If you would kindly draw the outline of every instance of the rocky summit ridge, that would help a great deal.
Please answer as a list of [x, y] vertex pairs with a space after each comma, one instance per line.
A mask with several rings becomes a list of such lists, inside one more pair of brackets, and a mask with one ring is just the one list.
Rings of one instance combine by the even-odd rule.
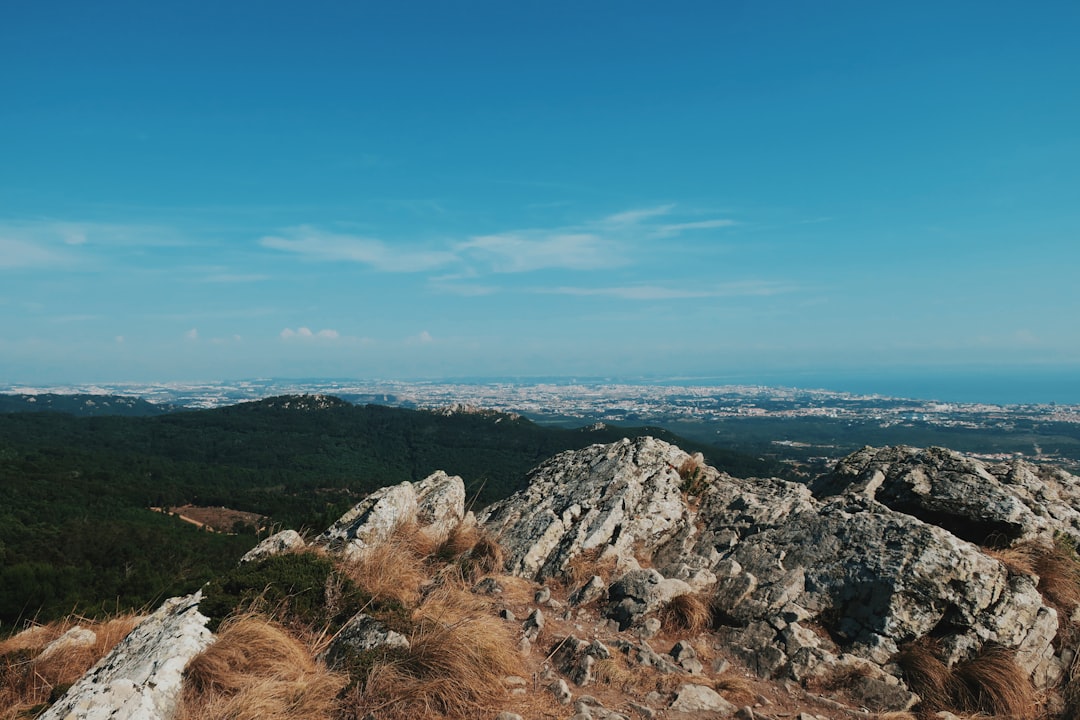
[[[685, 676], [685, 684], [668, 696], [632, 700], [638, 715], [768, 717], [768, 709], [738, 708], [700, 680], [703, 666], [689, 643], [658, 654], [648, 642], [661, 629], [657, 614], [679, 597], [703, 598], [711, 612], [707, 630], [713, 646], [760, 677], [798, 689], [843, 680], [848, 706], [837, 703], [833, 717], [919, 708], [919, 689], [901, 659], [911, 646], [932, 645], [944, 666], [958, 666], [989, 652], [1007, 654], [1053, 711], [1063, 712], [1057, 689], [1070, 677], [1076, 645], [1069, 631], [1076, 610], [1052, 596], [1039, 572], [1038, 553], [1080, 543], [1080, 478], [1020, 460], [992, 465], [942, 448], [863, 448], [806, 485], [772, 478], [735, 478], [664, 441], [647, 437], [561, 453], [530, 472], [527, 488], [476, 513], [467, 512], [462, 479], [438, 472], [420, 482], [385, 487], [371, 494], [309, 544], [292, 530], [270, 537], [244, 557], [245, 564], [310, 545], [330, 554], [362, 556], [407, 522], [416, 526], [434, 543], [443, 542], [460, 525], [476, 526], [500, 545], [506, 573], [538, 584], [534, 607], [523, 622], [504, 609], [520, 636], [519, 650], [528, 656], [549, 615], [567, 621], [570, 632], [548, 658], [544, 684], [569, 697], [590, 683], [591, 668], [608, 654], [622, 651], [642, 663]], [[193, 654], [215, 640], [198, 617], [199, 594], [167, 602], [47, 711], [44, 718], [169, 718], [184, 678], [178, 670]], [[382, 645], [400, 647], [405, 638], [359, 614], [324, 653], [333, 658], [349, 648], [361, 652]], [[479, 581], [474, 593], [496, 592], [496, 578]], [[592, 709], [573, 717], [626, 716]], [[594, 612], [592, 630], [571, 631]], [[562, 601], [551, 600], [551, 587], [566, 589]]]

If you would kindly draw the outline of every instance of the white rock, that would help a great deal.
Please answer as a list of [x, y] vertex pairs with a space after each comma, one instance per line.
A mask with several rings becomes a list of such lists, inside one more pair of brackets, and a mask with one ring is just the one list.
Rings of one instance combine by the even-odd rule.
[[175, 712], [182, 684], [182, 674], [189, 661], [212, 643], [213, 635], [204, 627], [208, 619], [197, 611], [201, 593], [169, 600], [141, 623], [120, 643], [69, 689], [67, 693], [42, 716], [41, 720], [166, 720]]

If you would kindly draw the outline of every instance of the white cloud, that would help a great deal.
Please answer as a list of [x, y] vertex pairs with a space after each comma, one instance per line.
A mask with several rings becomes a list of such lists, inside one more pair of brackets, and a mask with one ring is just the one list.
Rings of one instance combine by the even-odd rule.
[[701, 289], [673, 288], [651, 285], [639, 285], [616, 287], [589, 288], [581, 287], [562, 287], [538, 290], [542, 293], [567, 295], [611, 297], [628, 300], [665, 300], [751, 296], [769, 296], [796, 291], [796, 287], [783, 283], [768, 281], [744, 281], [727, 283]]
[[408, 344], [430, 344], [435, 342], [434, 338], [426, 329], [417, 334], [407, 339]]
[[713, 219], [709, 220], [680, 223], [661, 225], [655, 232], [655, 236], [661, 238], [674, 236], [686, 231], [721, 228], [730, 227], [738, 224], [734, 221], [729, 219]]
[[563, 233], [557, 232], [550, 234], [534, 231], [474, 237], [458, 245], [458, 249], [471, 257], [487, 262], [495, 272], [507, 273], [524, 272], [553, 268], [579, 270], [607, 268], [625, 264], [616, 244], [593, 233]]
[[675, 204], [668, 204], [660, 206], [626, 211], [608, 216], [603, 219], [602, 223], [608, 225], [631, 225], [638, 224], [645, 220], [669, 214], [674, 208]]
[[419, 272], [431, 270], [454, 262], [457, 258], [452, 252], [439, 250], [419, 250], [394, 248], [379, 240], [344, 234], [327, 233], [309, 226], [301, 226], [287, 232], [288, 237], [268, 236], [262, 238], [259, 243], [265, 247], [290, 252], [320, 260], [356, 262], [369, 265], [378, 270], [392, 272]]
[[125, 337], [122, 335], [118, 335], [114, 337], [116, 344], [124, 344], [125, 342]]
[[286, 328], [281, 331], [279, 335], [283, 340], [337, 340], [341, 337], [338, 331], [333, 329], [325, 329], [314, 332], [309, 327], [299, 327], [296, 329]]
[[76, 260], [68, 253], [50, 247], [43, 242], [15, 237], [9, 234], [6, 228], [0, 228], [0, 269], [7, 269], [31, 267], [46, 267], [73, 264]]
[[127, 246], [141, 247], [158, 246], [175, 246], [188, 244], [175, 229], [160, 226], [53, 220], [0, 220], [0, 269], [39, 267], [60, 267], [69, 266], [86, 268], [92, 256], [87, 253], [90, 247]]
[[198, 340], [199, 336], [197, 328], [193, 328], [185, 333], [185, 337], [187, 340], [194, 341]]

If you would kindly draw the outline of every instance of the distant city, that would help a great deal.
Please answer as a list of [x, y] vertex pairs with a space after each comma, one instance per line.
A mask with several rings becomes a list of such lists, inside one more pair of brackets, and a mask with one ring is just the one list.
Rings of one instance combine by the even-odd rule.
[[[855, 442], [871, 442], [895, 429], [902, 441], [909, 442], [905, 428], [946, 434], [946, 439], [985, 433], [1018, 438], [1006, 447], [978, 446], [980, 456], [995, 460], [1018, 456], [1054, 461], [1077, 454], [1068, 449], [1080, 434], [1080, 405], [1041, 403], [1015, 405], [929, 401], [823, 390], [751, 385], [686, 385], [550, 379], [542, 382], [509, 381], [444, 382], [323, 379], [254, 379], [228, 382], [119, 383], [57, 386], [0, 385], [0, 392], [17, 394], [80, 393], [133, 396], [158, 404], [190, 408], [211, 408], [286, 394], [330, 394], [356, 404], [373, 404], [422, 409], [451, 408], [460, 411], [483, 409], [520, 414], [538, 422], [574, 426], [600, 422], [634, 425], [656, 425], [720, 443], [726, 440], [723, 429], [749, 423], [761, 428], [757, 440], [801, 458], [818, 457], [825, 459]], [[1053, 438], [1066, 437], [1066, 448], [1044, 452], [1037, 434], [1053, 427]], [[819, 439], [821, 426], [844, 434], [843, 442], [829, 443]]]

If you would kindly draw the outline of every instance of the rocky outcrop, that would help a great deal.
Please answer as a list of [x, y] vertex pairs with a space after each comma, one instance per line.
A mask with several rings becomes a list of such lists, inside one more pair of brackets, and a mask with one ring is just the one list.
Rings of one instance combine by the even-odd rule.
[[451, 529], [465, 518], [465, 490], [462, 478], [437, 471], [419, 483], [403, 482], [397, 485], [384, 487], [369, 495], [344, 515], [316, 539], [317, 544], [326, 546], [347, 556], [363, 554], [366, 549], [385, 541], [399, 525], [415, 523], [427, 535], [437, 541], [444, 539]]
[[177, 706], [182, 684], [182, 674], [189, 660], [211, 644], [213, 636], [205, 626], [207, 618], [198, 612], [200, 593], [190, 596], [168, 600], [155, 612], [138, 625], [130, 634], [76, 683], [42, 716], [42, 720], [67, 720], [72, 717], [81, 720], [166, 720], [172, 717]]
[[[939, 639], [949, 663], [969, 658], [989, 643], [1014, 650], [1018, 664], [1042, 687], [1055, 682], [1064, 669], [1052, 646], [1058, 618], [1036, 589], [1037, 578], [1012, 573], [979, 544], [1004, 544], [1080, 533], [1080, 490], [1074, 477], [1023, 463], [989, 465], [947, 450], [902, 448], [864, 449], [841, 462], [834, 471], [807, 486], [775, 479], [736, 479], [706, 466], [694, 468], [686, 453], [657, 439], [641, 438], [559, 455], [532, 472], [529, 488], [487, 509], [479, 519], [507, 550], [507, 569], [526, 578], [571, 577], [577, 557], [613, 558], [619, 571], [606, 594], [606, 612], [624, 628], [638, 624], [677, 594], [705, 590], [719, 614], [721, 636], [762, 675], [802, 680], [841, 666], [859, 666], [868, 693], [892, 708], [907, 708], [916, 701], [886, 669], [902, 644], [930, 634]], [[593, 579], [589, 599], [603, 598]]]
[[1021, 460], [1000, 464], [988, 464], [944, 448], [919, 449], [900, 446], [881, 449], [865, 448], [842, 460], [834, 471], [817, 479], [812, 485], [815, 495], [823, 497], [854, 493], [876, 500], [894, 510], [908, 514], [940, 527], [963, 539], [982, 545], [1004, 546], [1017, 541], [1051, 541], [1058, 533], [1080, 543], [1080, 490], [1073, 477], [1063, 472], [1043, 468]]
[[[471, 517], [465, 511], [463, 480], [438, 471], [420, 482], [383, 487], [363, 500], [314, 541], [316, 545], [348, 557], [364, 553], [405, 524], [440, 542], [460, 523], [479, 522], [505, 551], [505, 570], [533, 581], [558, 580], [532, 593], [512, 613], [507, 604], [515, 579], [489, 576], [474, 583], [519, 635], [523, 654], [568, 623], [591, 617], [608, 636], [606, 641], [580, 627], [547, 655], [562, 672], [533, 677], [534, 690], [551, 692], [583, 718], [622, 718], [576, 690], [593, 685], [614, 654], [677, 679], [672, 695], [650, 694], [645, 701], [676, 716], [729, 716], [737, 709], [708, 685], [708, 669], [688, 637], [664, 653], [650, 647], [680, 595], [707, 601], [713, 612], [712, 640], [762, 677], [799, 681], [850, 676], [848, 694], [872, 712], [911, 709], [917, 702], [892, 662], [903, 644], [931, 635], [947, 664], [959, 663], [989, 646], [1007, 648], [1038, 688], [1052, 687], [1066, 670], [1072, 651], [1055, 647], [1058, 613], [1039, 593], [1037, 576], [1000, 562], [993, 550], [1021, 543], [1048, 543], [1058, 536], [1080, 543], [1080, 481], [1069, 474], [1021, 462], [990, 464], [944, 449], [864, 448], [806, 485], [775, 479], [739, 479], [720, 472], [676, 447], [652, 438], [639, 438], [557, 455], [530, 473], [528, 488]], [[213, 641], [198, 608], [199, 595], [169, 600], [89, 672], [43, 718], [169, 718], [176, 706], [183, 669], [190, 659]], [[335, 667], [369, 651], [406, 652], [409, 640], [366, 614], [357, 614], [328, 644], [322, 658]], [[305, 547], [301, 536], [288, 530], [266, 540], [242, 559], [246, 563]], [[71, 631], [51, 652], [90, 640], [83, 632]], [[648, 705], [635, 705], [643, 715], [654, 712]]]
[[609, 445], [598, 445], [557, 455], [529, 473], [529, 488], [480, 512], [479, 520], [499, 542], [507, 556], [507, 569], [525, 578], [540, 580], [562, 574], [575, 559], [590, 551], [617, 562], [622, 569], [638, 568], [637, 555], [648, 555], [687, 527], [692, 515], [681, 495], [678, 468], [691, 457], [675, 446], [649, 438], [622, 441]]

